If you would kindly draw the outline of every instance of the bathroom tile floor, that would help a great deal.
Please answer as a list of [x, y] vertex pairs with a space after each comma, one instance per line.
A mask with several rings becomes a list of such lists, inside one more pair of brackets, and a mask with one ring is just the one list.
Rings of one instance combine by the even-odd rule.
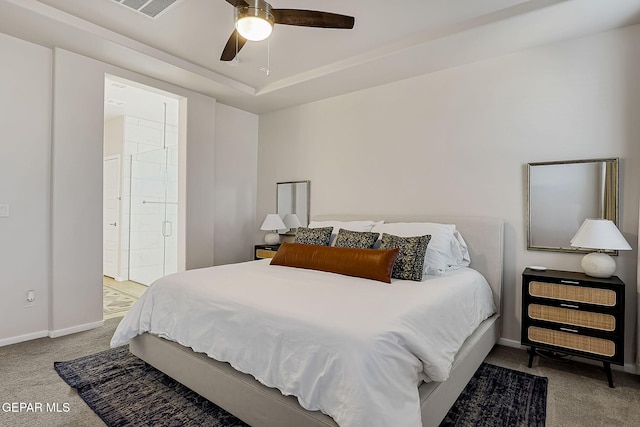
[[103, 279], [103, 319], [109, 319], [124, 316], [129, 309], [144, 292], [147, 288], [146, 286], [133, 282], [128, 281], [120, 282], [105, 276]]

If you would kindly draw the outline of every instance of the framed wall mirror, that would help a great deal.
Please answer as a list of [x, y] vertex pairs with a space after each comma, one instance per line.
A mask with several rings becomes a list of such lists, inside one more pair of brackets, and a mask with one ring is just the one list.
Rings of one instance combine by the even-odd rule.
[[[307, 227], [310, 219], [309, 215], [310, 199], [310, 181], [301, 181], [277, 182], [277, 212], [283, 220], [290, 228], [277, 231], [282, 235], [295, 235], [297, 228], [290, 225], [296, 225], [295, 217], [299, 222], [298, 227]], [[295, 219], [288, 215], [294, 214]], [[292, 224], [290, 221], [294, 221]]]
[[618, 158], [613, 158], [583, 160], [528, 163], [528, 249], [580, 253], [588, 252], [570, 246], [570, 240], [586, 218], [602, 218], [611, 220], [618, 226]]

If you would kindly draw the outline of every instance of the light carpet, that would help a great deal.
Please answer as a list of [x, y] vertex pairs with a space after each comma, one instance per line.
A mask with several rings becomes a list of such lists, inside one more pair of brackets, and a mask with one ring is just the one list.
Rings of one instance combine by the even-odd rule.
[[[0, 426], [23, 427], [97, 427], [105, 424], [60, 377], [53, 368], [54, 361], [69, 360], [107, 350], [114, 331], [121, 317], [105, 321], [105, 327], [53, 339], [43, 338], [0, 347], [0, 394], [2, 402], [28, 402], [68, 404], [71, 410], [62, 413], [0, 412]], [[609, 388], [601, 365], [591, 365], [574, 361], [562, 361], [536, 358], [533, 368], [527, 368], [528, 356], [524, 350], [497, 345], [490, 353], [485, 362], [549, 378], [547, 401], [547, 427], [573, 427], [598, 426], [637, 427], [640, 419], [640, 376], [614, 370], [615, 389]]]

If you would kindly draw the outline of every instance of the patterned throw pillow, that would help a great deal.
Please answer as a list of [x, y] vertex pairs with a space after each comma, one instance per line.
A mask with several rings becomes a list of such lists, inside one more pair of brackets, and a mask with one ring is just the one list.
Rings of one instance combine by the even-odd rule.
[[344, 229], [340, 229], [336, 238], [334, 246], [339, 247], [370, 249], [373, 247], [380, 235], [379, 233], [365, 232], [352, 231]]
[[315, 245], [328, 246], [330, 240], [333, 227], [314, 228], [306, 228], [300, 227], [297, 231], [294, 242], [302, 244], [311, 244]]
[[425, 255], [431, 235], [418, 236], [412, 237], [401, 237], [385, 233], [383, 233], [381, 241], [380, 249], [388, 249], [399, 248], [400, 252], [393, 267], [392, 277], [399, 279], [418, 281], [422, 280]]

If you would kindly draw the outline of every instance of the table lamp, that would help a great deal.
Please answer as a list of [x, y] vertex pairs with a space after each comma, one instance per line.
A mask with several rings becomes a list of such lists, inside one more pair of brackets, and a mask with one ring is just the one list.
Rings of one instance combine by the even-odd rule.
[[571, 240], [571, 246], [584, 249], [596, 249], [596, 252], [592, 252], [584, 256], [581, 262], [581, 265], [585, 273], [590, 276], [600, 278], [609, 278], [614, 274], [616, 267], [614, 259], [603, 251], [608, 250], [630, 250], [632, 249], [616, 226], [611, 220], [599, 219], [586, 219]]
[[287, 228], [282, 220], [278, 214], [268, 214], [265, 219], [260, 228], [262, 230], [272, 231], [265, 235], [265, 243], [270, 245], [274, 245], [279, 243], [279, 235], [277, 234], [277, 230], [283, 229]]
[[291, 213], [284, 215], [283, 221], [286, 227], [290, 229], [296, 229], [302, 226], [296, 214], [292, 213]]

